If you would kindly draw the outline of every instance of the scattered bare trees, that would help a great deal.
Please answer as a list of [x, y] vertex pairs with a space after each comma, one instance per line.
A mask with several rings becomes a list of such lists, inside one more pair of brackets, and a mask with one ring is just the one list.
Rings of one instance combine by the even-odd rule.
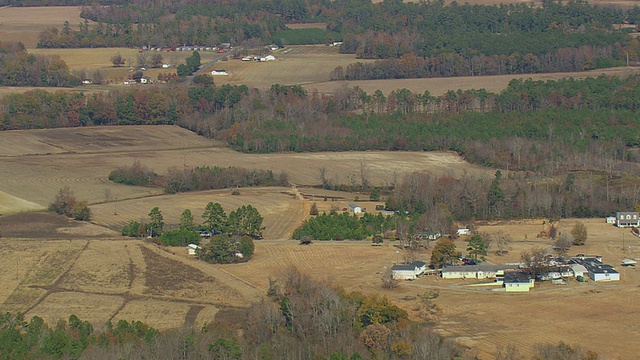
[[565, 233], [563, 233], [559, 236], [558, 236], [554, 242], [554, 247], [557, 252], [561, 255], [565, 255], [567, 253], [574, 241], [571, 236]]
[[549, 267], [545, 257], [545, 250], [541, 248], [535, 247], [535, 248], [528, 250], [523, 251], [521, 254], [521, 261], [524, 265], [535, 278], [547, 271]]
[[586, 226], [581, 222], [577, 222], [574, 226], [571, 231], [571, 235], [573, 236], [573, 244], [578, 246], [585, 245], [588, 235]]

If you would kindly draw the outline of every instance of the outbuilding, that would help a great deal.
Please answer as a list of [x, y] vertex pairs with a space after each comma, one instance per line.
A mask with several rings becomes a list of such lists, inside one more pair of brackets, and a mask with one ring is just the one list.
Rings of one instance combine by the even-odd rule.
[[411, 280], [416, 279], [419, 275], [423, 274], [426, 269], [426, 263], [419, 261], [415, 261], [408, 264], [394, 264], [391, 269], [393, 278], [399, 280]]
[[195, 244], [189, 244], [187, 247], [188, 255], [192, 255], [193, 256], [197, 254], [197, 250], [201, 248], [199, 245]]
[[350, 204], [349, 205], [349, 211], [353, 212], [354, 214], [361, 213], [362, 213], [362, 208], [356, 204], [352, 204], [354, 203]]

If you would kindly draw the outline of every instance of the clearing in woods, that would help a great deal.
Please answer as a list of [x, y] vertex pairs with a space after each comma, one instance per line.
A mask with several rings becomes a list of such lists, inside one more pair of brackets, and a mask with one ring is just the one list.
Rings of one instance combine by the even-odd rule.
[[[159, 195], [163, 193], [163, 189], [121, 185], [110, 182], [107, 175], [119, 166], [130, 166], [136, 159], [160, 174], [165, 174], [169, 167], [219, 166], [224, 167], [236, 166], [251, 169], [273, 170], [277, 176], [281, 172], [286, 172], [291, 182], [300, 185], [320, 184], [320, 168], [326, 168], [326, 178], [338, 183], [360, 184], [361, 169], [370, 183], [382, 185], [394, 183], [406, 174], [415, 171], [423, 171], [435, 174], [459, 174], [463, 172], [490, 174], [491, 170], [469, 164], [456, 154], [447, 152], [391, 152], [377, 151], [367, 152], [251, 154], [239, 153], [177, 126], [113, 126], [0, 132], [0, 143], [5, 145], [0, 150], [0, 190], [7, 195], [0, 196], [0, 205], [4, 213], [32, 210], [35, 204], [42, 208], [47, 207], [61, 187], [69, 186], [78, 199], [87, 200], [90, 204], [111, 203], [104, 208], [112, 208], [124, 200]], [[166, 203], [175, 202], [176, 210], [187, 208], [180, 205], [181, 199], [191, 202], [189, 195], [166, 196]], [[266, 190], [272, 192], [286, 203], [290, 197], [280, 195], [281, 189]], [[145, 217], [151, 207], [139, 215]]]

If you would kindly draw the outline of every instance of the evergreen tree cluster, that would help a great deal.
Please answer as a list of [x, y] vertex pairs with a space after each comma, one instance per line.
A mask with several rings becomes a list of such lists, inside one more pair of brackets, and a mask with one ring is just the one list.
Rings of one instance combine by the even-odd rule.
[[182, 77], [186, 76], [191, 75], [199, 69], [201, 65], [201, 59], [200, 55], [198, 51], [194, 51], [190, 57], [186, 58], [186, 64], [182, 64], [178, 65], [177, 70], [177, 75]]
[[103, 331], [96, 331], [89, 322], [80, 320], [77, 316], [71, 315], [67, 321], [61, 320], [51, 327], [36, 315], [27, 322], [21, 313], [14, 314], [7, 313], [0, 315], [0, 358], [8, 360], [17, 359], [79, 359], [88, 347], [98, 347], [123, 346], [127, 344], [141, 344], [153, 342], [160, 332], [138, 321], [128, 322], [122, 319], [114, 325], [109, 321]]
[[211, 263], [224, 264], [246, 262], [251, 259], [255, 251], [255, 245], [252, 237], [246, 235], [242, 236], [227, 234], [220, 234], [212, 237], [210, 241], [198, 250], [197, 254], [200, 259]]
[[309, 219], [294, 232], [293, 238], [299, 240], [305, 238], [309, 238], [317, 240], [362, 240], [370, 236], [395, 228], [395, 219], [381, 214], [374, 215], [370, 213], [365, 213], [362, 217], [346, 212], [341, 213], [324, 213]]
[[38, 55], [29, 54], [22, 43], [4, 42], [0, 42], [0, 86], [33, 86], [56, 87], [70, 87], [79, 85], [81, 80], [71, 74], [67, 65], [59, 57]]

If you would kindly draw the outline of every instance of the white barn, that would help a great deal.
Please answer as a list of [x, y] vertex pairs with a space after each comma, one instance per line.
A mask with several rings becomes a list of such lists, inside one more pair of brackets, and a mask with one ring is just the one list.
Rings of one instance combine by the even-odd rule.
[[350, 204], [349, 205], [349, 211], [353, 212], [354, 214], [361, 213], [362, 213], [362, 208], [356, 204], [352, 204], [354, 203]]

